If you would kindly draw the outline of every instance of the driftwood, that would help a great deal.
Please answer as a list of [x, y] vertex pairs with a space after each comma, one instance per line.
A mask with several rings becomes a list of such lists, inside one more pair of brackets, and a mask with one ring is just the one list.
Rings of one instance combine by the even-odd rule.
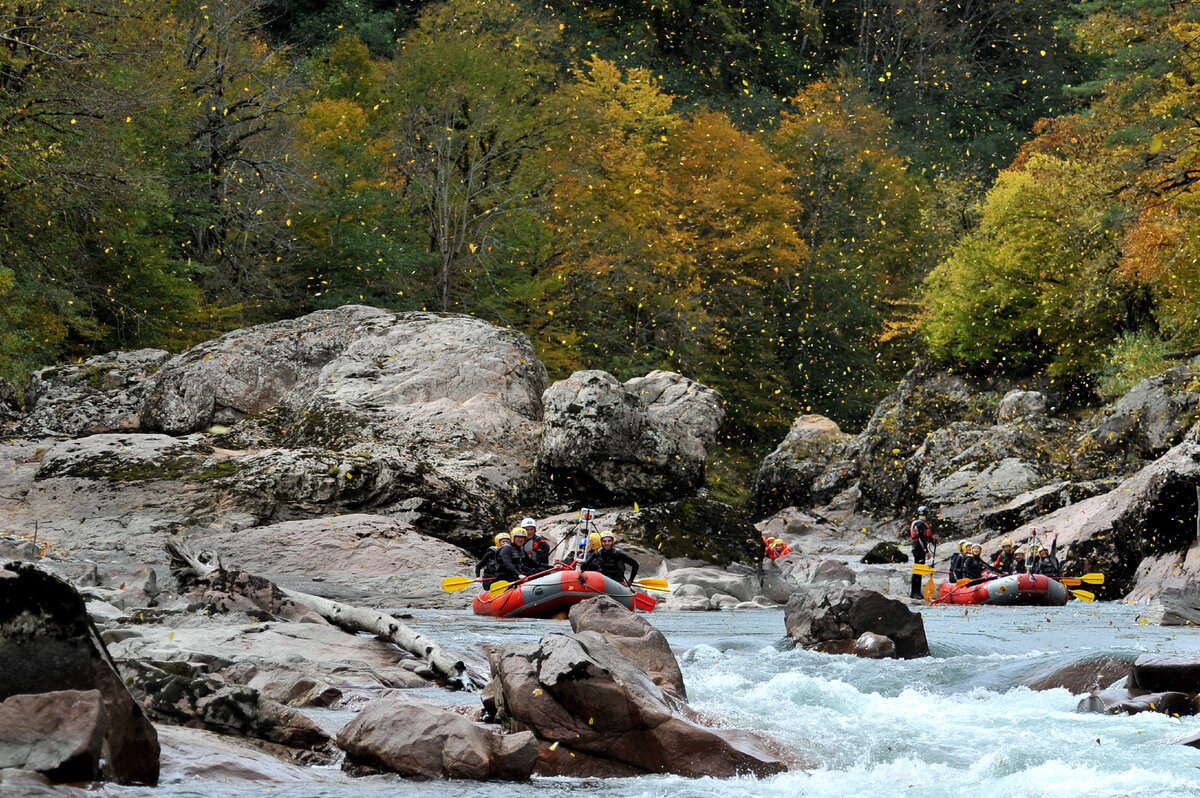
[[[279, 591], [295, 602], [317, 613], [336, 626], [352, 633], [365, 632], [375, 635], [426, 661], [434, 674], [456, 687], [474, 686], [463, 661], [452, 656], [426, 636], [417, 632], [390, 615], [370, 609], [356, 607], [320, 597], [275, 586]], [[183, 584], [225, 568], [219, 554], [209, 551], [193, 552], [183, 539], [169, 538], [165, 547], [169, 556], [171, 574]]]

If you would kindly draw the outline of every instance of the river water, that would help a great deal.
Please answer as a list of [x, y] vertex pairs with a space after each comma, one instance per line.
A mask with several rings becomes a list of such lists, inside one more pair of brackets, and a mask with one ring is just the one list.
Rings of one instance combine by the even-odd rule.
[[[729, 611], [709, 613], [654, 613], [646, 617], [668, 637], [680, 660], [691, 705], [737, 726], [761, 729], [805, 751], [821, 766], [765, 779], [688, 779], [660, 775], [617, 780], [538, 778], [527, 784], [408, 781], [392, 777], [372, 777], [347, 785], [214, 784], [197, 781], [163, 785], [151, 794], [181, 797], [278, 798], [382, 798], [386, 796], [433, 796], [451, 798], [577, 798], [581, 796], [672, 798], [896, 796], [999, 798], [1018, 796], [1200, 796], [1200, 751], [1175, 742], [1200, 728], [1200, 718], [1171, 718], [1154, 712], [1122, 717], [1075, 713], [1080, 697], [1061, 689], [1037, 692], [1015, 685], [1068, 663], [1099, 656], [1133, 658], [1144, 652], [1200, 651], [1200, 631], [1141, 624], [1135, 607], [1113, 603], [1072, 603], [1064, 608], [924, 607], [922, 613], [933, 656], [913, 661], [876, 661], [811, 653], [786, 646], [782, 610]], [[464, 611], [417, 611], [422, 631], [450, 645], [537, 639], [548, 631], [570, 631], [567, 622], [479, 619]], [[460, 693], [453, 699], [474, 704], [478, 696]]]

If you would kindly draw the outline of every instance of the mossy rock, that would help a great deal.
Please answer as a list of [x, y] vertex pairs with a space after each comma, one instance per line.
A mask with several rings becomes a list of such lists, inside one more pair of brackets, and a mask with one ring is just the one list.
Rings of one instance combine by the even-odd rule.
[[907, 562], [909, 557], [897, 543], [890, 541], [881, 541], [862, 557], [861, 562], [865, 564], [886, 564]]
[[735, 562], [756, 566], [761, 562], [764, 549], [761, 533], [755, 528], [746, 512], [723, 503], [703, 498], [691, 498], [644, 508], [635, 516], [622, 520], [617, 530], [621, 538], [659, 552], [663, 557], [699, 560], [723, 566]]

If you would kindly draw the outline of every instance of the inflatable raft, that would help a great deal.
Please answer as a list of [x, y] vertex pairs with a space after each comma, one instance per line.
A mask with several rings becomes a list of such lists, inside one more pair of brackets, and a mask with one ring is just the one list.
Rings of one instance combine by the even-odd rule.
[[473, 602], [473, 611], [477, 616], [549, 618], [567, 611], [575, 604], [601, 594], [609, 596], [631, 610], [635, 608], [650, 609], [653, 605], [653, 600], [596, 571], [579, 571], [572, 569], [561, 569], [521, 580], [505, 591], [493, 596], [487, 590], [477, 594]]
[[937, 602], [957, 604], [1035, 605], [1062, 606], [1068, 601], [1068, 589], [1060, 582], [1040, 574], [1014, 574], [958, 588], [952, 581], [939, 584]]

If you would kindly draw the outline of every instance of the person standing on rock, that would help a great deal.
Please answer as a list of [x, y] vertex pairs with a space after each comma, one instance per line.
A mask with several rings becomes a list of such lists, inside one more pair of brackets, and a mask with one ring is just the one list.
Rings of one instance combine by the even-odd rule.
[[[934, 552], [938, 537], [933, 531], [926, 519], [927, 511], [926, 506], [919, 506], [918, 511], [918, 518], [914, 519], [910, 526], [910, 535], [912, 547], [914, 564], [932, 564]], [[911, 580], [910, 598], [923, 599], [921, 587], [921, 574], [913, 573]]]
[[539, 571], [534, 562], [524, 550], [527, 534], [523, 527], [515, 527], [511, 534], [511, 540], [499, 549], [498, 555], [499, 565], [497, 575], [499, 579], [509, 582], [517, 581], [522, 577]]
[[543, 570], [550, 569], [549, 560], [552, 548], [548, 539], [537, 532], [536, 523], [532, 517], [526, 517], [520, 522], [527, 535], [527, 540], [524, 546], [525, 553]]
[[[605, 576], [625, 584], [630, 584], [635, 580], [640, 566], [636, 560], [615, 547], [615, 536], [611, 530], [605, 530], [600, 533], [600, 548], [593, 551], [589, 554], [582, 567], [582, 571], [597, 570]], [[631, 570], [627, 580], [625, 576], [625, 565], [630, 566]]]

